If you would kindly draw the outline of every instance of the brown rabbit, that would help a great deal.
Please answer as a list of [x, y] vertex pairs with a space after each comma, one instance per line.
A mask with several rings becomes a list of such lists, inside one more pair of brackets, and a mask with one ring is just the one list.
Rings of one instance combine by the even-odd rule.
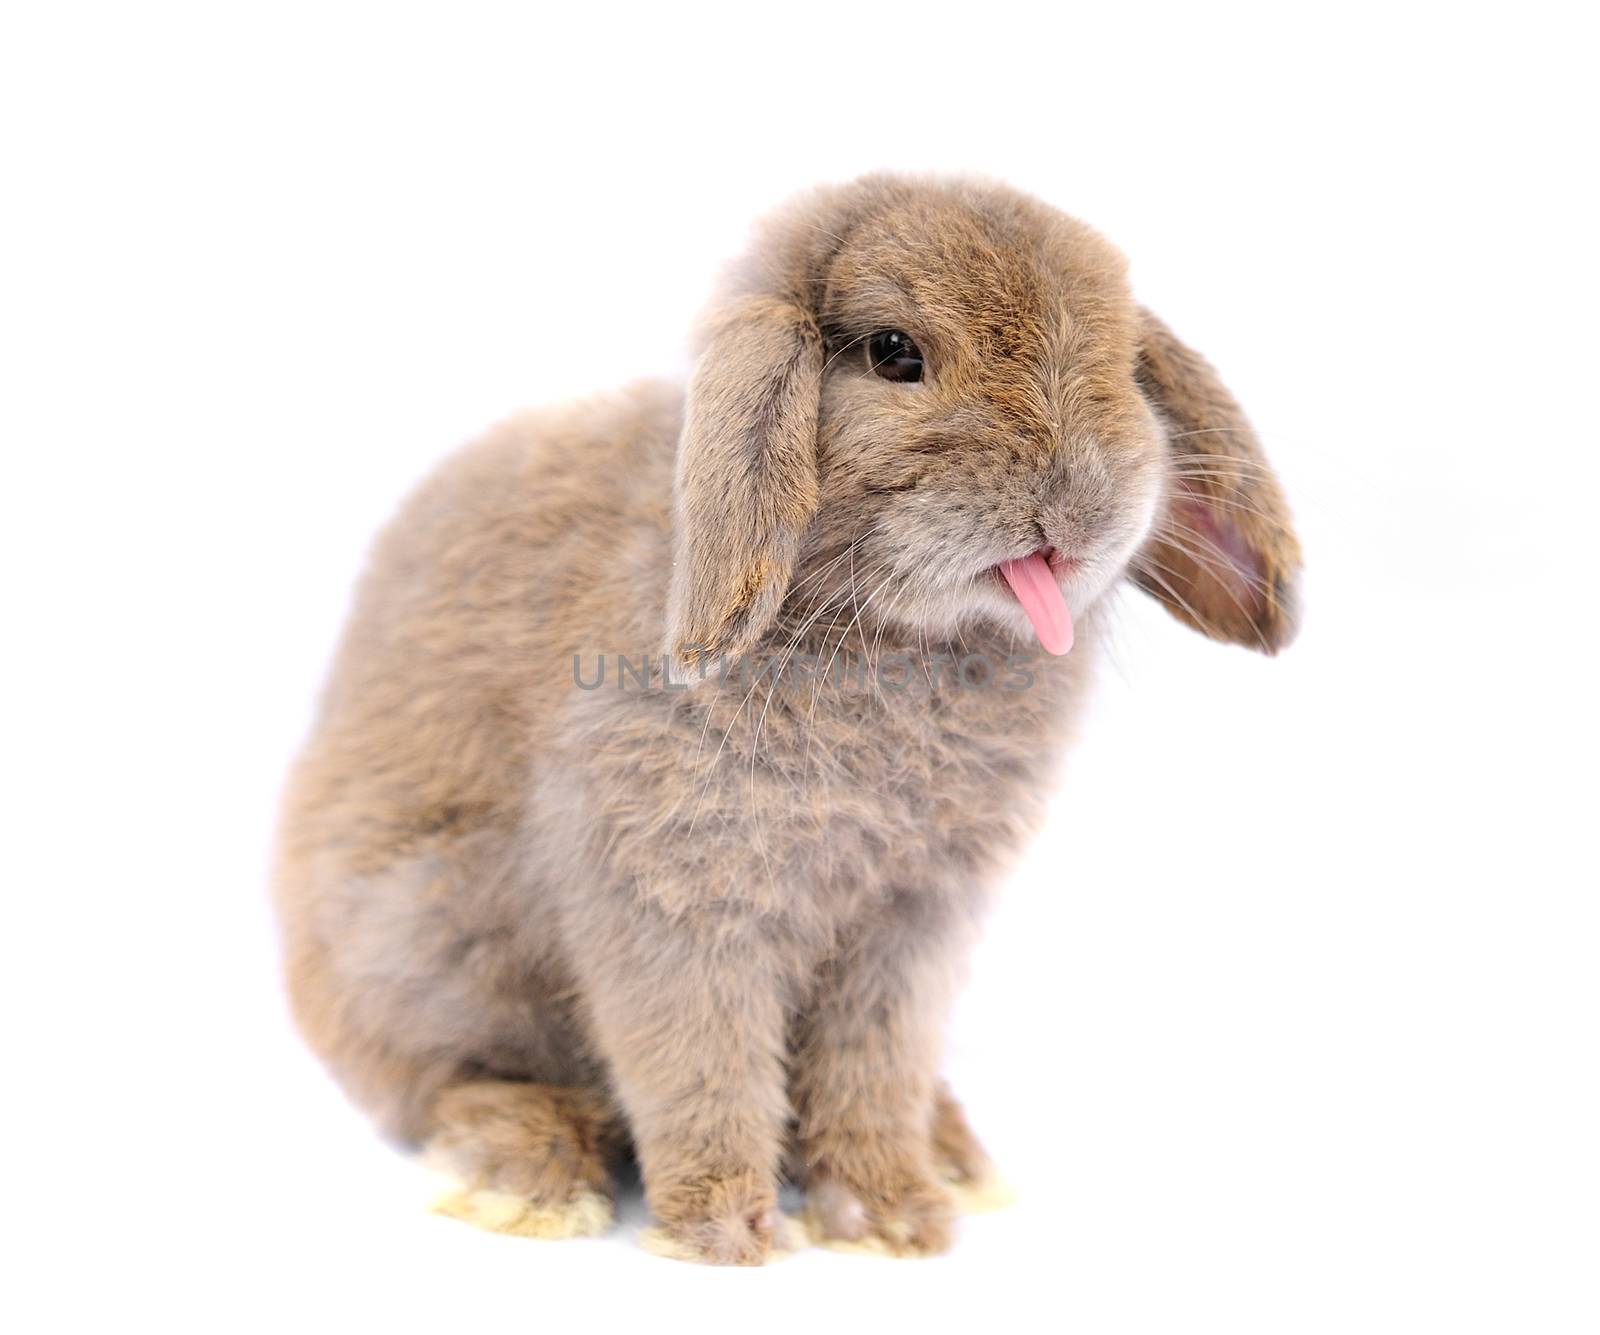
[[1040, 815], [1049, 777], [1091, 670], [1106, 590], [1128, 577], [1204, 633], [1272, 652], [1290, 640], [1299, 552], [1280, 491], [1239, 408], [1208, 365], [1130, 298], [1123, 259], [1092, 230], [1030, 198], [988, 183], [876, 176], [802, 197], [769, 222], [704, 319], [689, 389], [659, 384], [515, 420], [449, 459], [378, 541], [309, 741], [286, 794], [278, 885], [293, 1006], [307, 1039], [387, 1133], [445, 1155], [468, 1186], [450, 1208], [493, 1227], [538, 1234], [594, 1232], [610, 1223], [608, 1164], [632, 1149], [667, 1248], [708, 1262], [759, 1263], [774, 1247], [783, 1164], [804, 1184], [813, 1233], [911, 1254], [949, 1244], [953, 1183], [981, 1183], [990, 1167], [938, 1073], [945, 1011], [991, 884]]

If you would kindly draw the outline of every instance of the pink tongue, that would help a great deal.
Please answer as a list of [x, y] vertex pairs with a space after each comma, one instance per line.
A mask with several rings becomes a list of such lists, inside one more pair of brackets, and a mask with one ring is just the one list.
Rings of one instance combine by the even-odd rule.
[[1043, 648], [1051, 654], [1064, 655], [1073, 647], [1074, 633], [1071, 615], [1054, 575], [1045, 559], [1037, 552], [1022, 558], [1004, 561], [999, 568], [1030, 621]]

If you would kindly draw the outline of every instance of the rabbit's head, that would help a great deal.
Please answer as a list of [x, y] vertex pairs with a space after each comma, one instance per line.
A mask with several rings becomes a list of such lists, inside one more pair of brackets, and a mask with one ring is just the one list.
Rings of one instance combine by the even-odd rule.
[[768, 221], [702, 322], [678, 461], [675, 548], [667, 647], [682, 662], [752, 650], [787, 599], [849, 602], [867, 625], [888, 622], [925, 635], [950, 636], [979, 621], [1052, 642], [1054, 614], [1079, 616], [1118, 579], [1128, 575], [1186, 622], [1210, 635], [1273, 652], [1290, 640], [1299, 552], [1281, 492], [1240, 409], [1210, 367], [1130, 297], [1122, 257], [1091, 229], [1030, 198], [993, 184], [878, 176], [809, 194]]

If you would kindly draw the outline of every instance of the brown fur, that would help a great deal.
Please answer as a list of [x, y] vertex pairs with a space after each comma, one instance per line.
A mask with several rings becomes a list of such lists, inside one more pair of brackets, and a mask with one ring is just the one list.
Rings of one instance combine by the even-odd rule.
[[[466, 1175], [548, 1206], [605, 1186], [605, 1157], [626, 1141], [638, 1155], [651, 1208], [679, 1250], [712, 1261], [756, 1263], [773, 1247], [778, 1166], [789, 1149], [825, 1231], [911, 1253], [941, 1249], [951, 1237], [949, 1182], [983, 1178], [988, 1162], [937, 1075], [942, 1020], [989, 887], [1040, 815], [1049, 777], [1092, 668], [1103, 592], [1131, 572], [1207, 633], [1276, 649], [1286, 640], [1297, 551], [1276, 486], [1232, 401], [1208, 367], [1130, 300], [1121, 257], [1089, 229], [1024, 196], [989, 184], [876, 177], [806, 196], [769, 222], [704, 321], [689, 392], [657, 383], [514, 421], [448, 460], [377, 542], [311, 737], [286, 794], [278, 885], [294, 1010], [310, 1043], [388, 1133], [446, 1151]], [[573, 655], [644, 655], [666, 645], [680, 669], [755, 647], [875, 663], [909, 653], [916, 689], [776, 679], [662, 690], [576, 689]], [[1032, 635], [992, 566], [1047, 542], [1082, 559], [1068, 585], [1080, 641], [1070, 657], [1035, 661], [1029, 690], [968, 689], [928, 668], [935, 650], [1004, 656], [1029, 649]], [[909, 331], [928, 359], [922, 384], [892, 384], [870, 373], [864, 342], [887, 327]]]

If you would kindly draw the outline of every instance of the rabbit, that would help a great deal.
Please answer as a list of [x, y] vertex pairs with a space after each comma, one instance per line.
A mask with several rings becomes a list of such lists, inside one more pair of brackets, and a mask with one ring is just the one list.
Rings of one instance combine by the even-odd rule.
[[1097, 232], [1031, 197], [986, 180], [878, 174], [800, 195], [760, 226], [697, 324], [688, 386], [653, 382], [511, 420], [446, 460], [376, 541], [313, 725], [283, 798], [275, 883], [291, 1008], [307, 1042], [385, 1135], [448, 1164], [462, 1184], [441, 1208], [488, 1227], [542, 1237], [597, 1233], [612, 1226], [615, 1170], [635, 1158], [661, 1251], [706, 1263], [759, 1264], [798, 1242], [777, 1202], [782, 1181], [798, 1183], [812, 1241], [921, 1256], [950, 1246], [960, 1189], [984, 1189], [994, 1170], [941, 1075], [941, 1027], [993, 888], [1035, 827], [1091, 677], [1111, 589], [1128, 582], [1206, 635], [1274, 654], [1294, 635], [1300, 552], [1282, 491], [1238, 405], [1210, 366], [1131, 296], [1123, 258]]

